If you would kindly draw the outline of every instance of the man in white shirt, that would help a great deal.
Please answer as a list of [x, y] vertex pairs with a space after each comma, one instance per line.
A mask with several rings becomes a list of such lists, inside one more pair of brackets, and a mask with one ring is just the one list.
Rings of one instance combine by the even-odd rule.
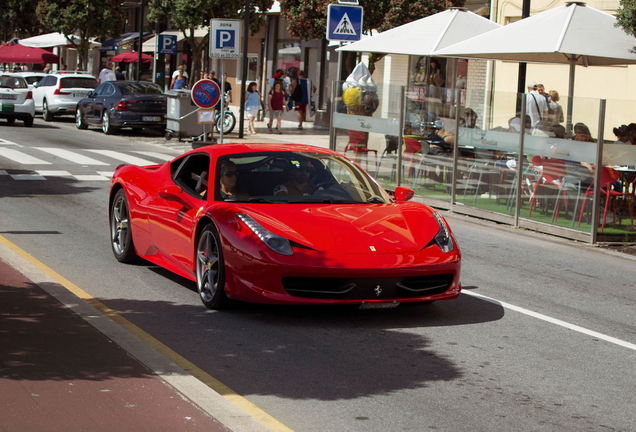
[[109, 81], [116, 81], [117, 79], [116, 74], [112, 71], [113, 63], [109, 61], [106, 66], [100, 73], [98, 79], [98, 83], [100, 84]]
[[536, 82], [534, 81], [529, 83], [528, 88], [529, 93], [526, 100], [526, 114], [530, 116], [532, 127], [536, 126], [540, 121], [548, 119], [548, 106], [545, 97], [540, 94], [537, 90], [538, 86]]

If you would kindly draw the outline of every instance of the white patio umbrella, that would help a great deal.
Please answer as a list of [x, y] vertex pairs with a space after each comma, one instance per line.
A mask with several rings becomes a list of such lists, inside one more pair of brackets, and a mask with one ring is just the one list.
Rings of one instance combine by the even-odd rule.
[[345, 51], [396, 54], [410, 55], [431, 56], [435, 51], [501, 27], [500, 25], [462, 8], [452, 8], [447, 10], [389, 30], [368, 38], [337, 49], [337, 51]]
[[572, 111], [575, 70], [575, 65], [591, 66], [636, 64], [636, 54], [631, 52], [636, 44], [636, 39], [615, 26], [616, 18], [611, 15], [578, 2], [572, 2], [461, 42], [449, 47], [438, 49], [433, 55], [443, 57], [473, 58], [493, 60], [570, 65], [570, 73], [567, 116], [567, 129], [569, 133], [572, 122]]
[[[18, 41], [19, 44], [30, 47], [41, 48], [62, 47], [72, 45], [79, 45], [80, 41], [78, 37], [71, 35], [68, 38], [61, 33], [57, 32], [45, 34], [23, 39]], [[90, 47], [100, 47], [101, 44], [92, 40], [90, 43]]]

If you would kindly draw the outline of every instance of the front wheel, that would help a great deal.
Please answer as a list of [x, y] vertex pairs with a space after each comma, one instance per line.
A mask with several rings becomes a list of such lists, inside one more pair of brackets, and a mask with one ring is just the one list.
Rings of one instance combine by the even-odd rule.
[[85, 121], [80, 107], [78, 106], [76, 110], [76, 128], [79, 129], [83, 130], [88, 128], [88, 125]]
[[50, 111], [48, 107], [48, 104], [46, 100], [44, 100], [43, 103], [43, 119], [48, 122], [52, 121], [54, 116], [53, 115]]
[[25, 127], [32, 127], [34, 122], [34, 118], [32, 116], [28, 116], [23, 119], [23, 123]]
[[125, 191], [121, 188], [115, 196], [110, 213], [110, 233], [112, 249], [116, 259], [120, 262], [129, 263], [135, 261], [137, 257], [134, 247], [132, 233], [131, 229], [130, 214]]
[[221, 244], [216, 230], [213, 224], [207, 224], [201, 233], [197, 244], [196, 255], [196, 272], [197, 288], [202, 302], [207, 308], [214, 309], [222, 309], [226, 304], [228, 300], [224, 291], [225, 278], [224, 271], [224, 263]]
[[226, 112], [222, 121], [220, 116], [217, 117], [216, 122], [216, 128], [219, 132], [223, 126], [223, 134], [227, 134], [231, 133], [235, 126], [236, 122], [236, 118], [232, 112]]

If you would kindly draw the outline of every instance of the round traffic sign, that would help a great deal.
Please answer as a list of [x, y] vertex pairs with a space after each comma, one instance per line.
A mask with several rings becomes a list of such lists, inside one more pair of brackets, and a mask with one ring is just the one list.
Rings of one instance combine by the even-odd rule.
[[212, 108], [219, 102], [221, 93], [218, 84], [212, 80], [204, 79], [195, 83], [192, 89], [191, 96], [194, 104], [201, 108]]

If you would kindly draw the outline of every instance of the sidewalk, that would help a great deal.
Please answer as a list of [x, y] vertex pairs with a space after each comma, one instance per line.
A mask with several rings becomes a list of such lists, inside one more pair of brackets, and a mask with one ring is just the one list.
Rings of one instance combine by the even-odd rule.
[[0, 430], [6, 431], [220, 431], [230, 430], [182, 395], [111, 340], [5, 262], [0, 260], [0, 290], [2, 297], [0, 304], [0, 380]]

